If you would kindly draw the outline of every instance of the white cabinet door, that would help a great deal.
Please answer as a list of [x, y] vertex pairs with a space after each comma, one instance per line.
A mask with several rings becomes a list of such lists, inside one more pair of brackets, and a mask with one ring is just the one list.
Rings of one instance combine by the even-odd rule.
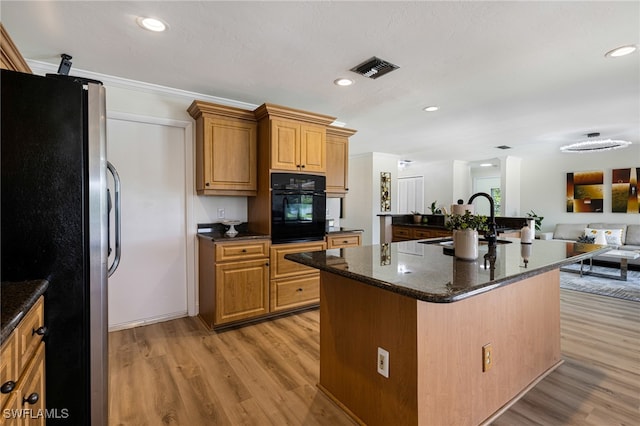
[[118, 170], [122, 184], [122, 259], [119, 267], [109, 280], [109, 325], [111, 329], [116, 329], [183, 316], [187, 314], [187, 259], [186, 216], [185, 129], [169, 125], [109, 118], [107, 125], [107, 158]]

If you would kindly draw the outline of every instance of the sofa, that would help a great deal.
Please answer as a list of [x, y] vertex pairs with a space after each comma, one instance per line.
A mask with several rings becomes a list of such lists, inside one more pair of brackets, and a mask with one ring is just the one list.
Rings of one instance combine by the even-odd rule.
[[[557, 224], [554, 230], [552, 238], [556, 240], [575, 241], [586, 235], [596, 235], [600, 232], [604, 234], [608, 245], [612, 246], [619, 250], [627, 250], [640, 252], [640, 224], [592, 223], [566, 224]], [[635, 269], [640, 268], [640, 258], [627, 261], [629, 265]], [[597, 256], [593, 259], [598, 262], [602, 262], [611, 263], [611, 259], [606, 257]]]

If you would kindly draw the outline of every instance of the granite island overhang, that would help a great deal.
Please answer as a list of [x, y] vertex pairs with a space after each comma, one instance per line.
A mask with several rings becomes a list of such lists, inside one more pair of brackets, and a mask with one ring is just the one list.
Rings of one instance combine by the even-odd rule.
[[[444, 425], [476, 425], [489, 423], [562, 363], [560, 355], [560, 318], [559, 267], [605, 252], [608, 248], [597, 245], [536, 240], [530, 245], [520, 244], [520, 239], [508, 239], [508, 243], [492, 247], [480, 245], [480, 258], [474, 262], [459, 260], [444, 254], [446, 247], [414, 241], [287, 255], [287, 259], [321, 270], [320, 308], [320, 388], [358, 422], [363, 424]], [[388, 369], [388, 377], [377, 373], [380, 348], [387, 353], [382, 361]]]

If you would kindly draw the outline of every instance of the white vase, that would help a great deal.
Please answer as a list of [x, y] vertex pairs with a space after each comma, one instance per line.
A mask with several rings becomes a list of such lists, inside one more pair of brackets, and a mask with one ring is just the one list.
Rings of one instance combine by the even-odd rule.
[[462, 230], [454, 230], [453, 232], [454, 254], [456, 258], [467, 260], [476, 260], [478, 257], [478, 234], [477, 230], [466, 229]]

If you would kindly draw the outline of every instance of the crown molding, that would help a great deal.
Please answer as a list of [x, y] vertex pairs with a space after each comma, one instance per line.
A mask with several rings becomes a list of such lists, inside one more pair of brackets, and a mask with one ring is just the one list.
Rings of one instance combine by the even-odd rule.
[[[240, 101], [193, 92], [150, 83], [127, 79], [75, 68], [74, 67], [71, 74], [81, 77], [97, 80], [102, 82], [107, 86], [148, 93], [167, 95], [184, 99], [191, 103], [195, 99], [202, 101], [229, 106], [246, 110], [254, 111], [259, 105], [244, 102]], [[50, 73], [57, 73], [57, 66], [46, 62], [31, 60], [26, 59], [27, 62], [34, 74], [43, 75]], [[333, 121], [330, 125], [338, 127], [345, 127], [346, 123], [338, 121]]]
[[[100, 81], [107, 86], [149, 93], [158, 94], [158, 93], [185, 99], [191, 102], [195, 99], [234, 107], [253, 111], [259, 106], [254, 104], [188, 91], [155, 84], [122, 78], [94, 72], [73, 68], [71, 74], [81, 77], [88, 78]], [[43, 75], [50, 73], [57, 73], [57, 66], [49, 63], [38, 61], [26, 60], [34, 74]]]

